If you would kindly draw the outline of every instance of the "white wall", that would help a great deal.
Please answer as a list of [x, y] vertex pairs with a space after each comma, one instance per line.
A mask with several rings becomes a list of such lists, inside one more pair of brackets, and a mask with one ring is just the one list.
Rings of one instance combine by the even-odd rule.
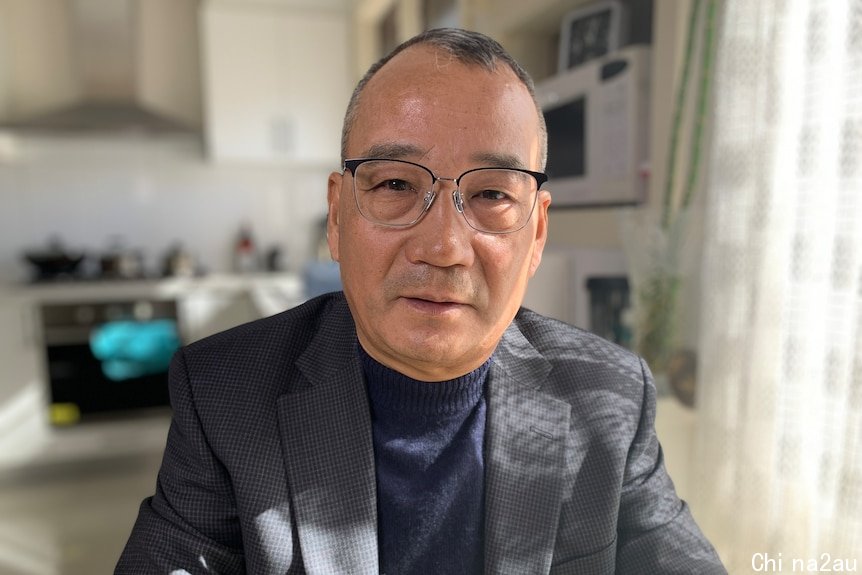
[[27, 276], [29, 267], [20, 260], [24, 249], [43, 247], [51, 235], [58, 235], [68, 246], [95, 252], [106, 250], [113, 236], [122, 236], [127, 246], [142, 249], [150, 265], [156, 265], [173, 242], [180, 241], [211, 271], [230, 271], [232, 247], [241, 224], [249, 223], [260, 248], [278, 245], [294, 268], [311, 256], [317, 223], [326, 211], [326, 181], [329, 171], [338, 166], [263, 166], [214, 164], [205, 159], [197, 142], [186, 138], [171, 140], [43, 140], [26, 144], [5, 142], [5, 160], [0, 156], [0, 283], [19, 281]]

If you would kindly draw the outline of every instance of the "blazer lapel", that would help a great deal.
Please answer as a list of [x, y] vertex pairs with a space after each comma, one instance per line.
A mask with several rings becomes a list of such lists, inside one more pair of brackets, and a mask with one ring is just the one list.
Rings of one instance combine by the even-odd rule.
[[279, 419], [291, 495], [304, 566], [308, 574], [355, 573], [378, 573], [376, 485], [370, 414], [365, 386], [355, 348], [355, 330], [345, 303], [335, 303], [336, 309], [321, 319], [321, 326], [310, 345], [296, 363], [304, 378], [291, 382], [292, 388], [278, 399]]
[[485, 573], [547, 573], [550, 568], [563, 494], [566, 447], [570, 427], [571, 405], [541, 390], [552, 367], [529, 343], [513, 323], [507, 331], [496, 352], [489, 377], [487, 397], [488, 407], [485, 447], [486, 482], [485, 509]]

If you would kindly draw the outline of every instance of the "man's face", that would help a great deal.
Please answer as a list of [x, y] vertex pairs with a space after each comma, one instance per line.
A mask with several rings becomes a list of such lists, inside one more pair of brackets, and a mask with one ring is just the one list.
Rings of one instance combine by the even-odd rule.
[[[330, 174], [328, 193], [329, 212], [328, 229], [331, 254], [340, 264], [344, 289], [363, 348], [378, 361], [417, 380], [436, 381], [458, 377], [478, 367], [490, 356], [522, 302], [527, 282], [538, 266], [546, 237], [549, 194], [542, 191], [528, 225], [514, 233], [495, 235], [476, 231], [470, 227], [452, 203], [453, 182], [437, 182], [438, 197], [424, 218], [410, 228], [389, 228], [369, 222], [358, 212], [352, 191], [353, 177], [350, 171]], [[385, 64], [365, 87], [347, 145], [348, 158], [385, 157], [407, 160], [426, 166], [439, 176], [453, 178], [472, 168], [490, 166], [492, 159], [509, 158], [510, 166], [540, 171], [540, 135], [536, 108], [526, 88], [503, 63], [493, 72], [462, 64], [432, 47], [417, 45], [406, 50]]]

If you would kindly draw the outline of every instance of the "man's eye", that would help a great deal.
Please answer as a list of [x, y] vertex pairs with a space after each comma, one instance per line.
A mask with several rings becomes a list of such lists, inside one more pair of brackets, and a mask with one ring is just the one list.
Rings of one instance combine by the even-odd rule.
[[506, 193], [498, 190], [489, 189], [487, 190], [483, 190], [475, 195], [479, 198], [485, 200], [489, 200], [500, 201], [505, 200], [509, 197]]
[[414, 188], [409, 182], [401, 179], [389, 179], [382, 183], [381, 187], [393, 191], [408, 191]]

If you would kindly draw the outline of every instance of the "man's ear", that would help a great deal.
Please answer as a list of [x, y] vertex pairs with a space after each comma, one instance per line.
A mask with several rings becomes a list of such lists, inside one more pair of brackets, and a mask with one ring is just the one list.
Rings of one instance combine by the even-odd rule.
[[541, 262], [543, 251], [547, 240], [548, 226], [548, 210], [551, 203], [551, 196], [549, 192], [545, 190], [541, 190], [537, 199], [537, 204], [536, 209], [538, 213], [538, 221], [529, 270], [529, 277], [533, 277], [537, 270]]
[[340, 198], [343, 176], [340, 172], [332, 172], [329, 177], [328, 182], [328, 188], [327, 201], [328, 205], [327, 228], [327, 240], [331, 256], [334, 261], [339, 261], [339, 214]]

